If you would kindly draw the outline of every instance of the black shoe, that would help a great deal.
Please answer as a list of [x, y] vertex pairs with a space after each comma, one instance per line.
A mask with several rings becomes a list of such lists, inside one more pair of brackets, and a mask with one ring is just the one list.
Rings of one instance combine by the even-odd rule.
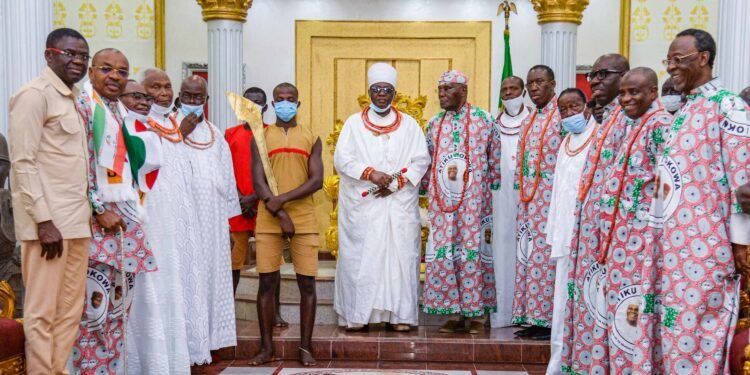
[[537, 328], [539, 328], [535, 326], [531, 326], [520, 330], [513, 333], [517, 337], [527, 337], [533, 335], [537, 333]]
[[539, 327], [540, 328], [536, 334], [529, 336], [530, 339], [535, 340], [550, 340], [551, 338], [551, 330], [552, 329]]

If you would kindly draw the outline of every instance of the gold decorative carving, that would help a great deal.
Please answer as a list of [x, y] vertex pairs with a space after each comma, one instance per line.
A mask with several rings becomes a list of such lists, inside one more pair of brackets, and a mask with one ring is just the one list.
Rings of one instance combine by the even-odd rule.
[[123, 28], [122, 23], [124, 17], [122, 8], [120, 4], [114, 1], [106, 7], [104, 14], [106, 21], [107, 19], [106, 28], [106, 32], [109, 37], [113, 39], [118, 39], [122, 36], [123, 32]]
[[552, 22], [568, 22], [580, 25], [582, 21], [583, 12], [589, 3], [589, 0], [530, 0], [534, 9], [537, 13], [538, 23], [541, 24]]
[[651, 21], [651, 14], [648, 8], [645, 4], [647, 0], [637, 0], [640, 4], [633, 10], [632, 19], [632, 32], [635, 40], [639, 42], [643, 42], [648, 38], [650, 31], [649, 25]]
[[[332, 210], [329, 214], [330, 221], [330, 225], [325, 234], [326, 244], [331, 254], [336, 258], [338, 254], [338, 229], [337, 225], [338, 197], [340, 177], [334, 169], [334, 174], [326, 177], [323, 184], [323, 189], [328, 199], [332, 201], [333, 205]], [[399, 92], [397, 92], [392, 103], [393, 107], [402, 112], [407, 114], [415, 119], [424, 132], [426, 130], [427, 122], [423, 115], [424, 109], [427, 103], [427, 96], [421, 95], [416, 98], [412, 98]], [[332, 132], [326, 137], [326, 143], [329, 147], [332, 155], [335, 151], [335, 147], [344, 124], [342, 120], [336, 119]], [[361, 94], [357, 99], [358, 104], [362, 109], [370, 105], [370, 97], [366, 94]], [[422, 226], [421, 239], [422, 237], [422, 248], [423, 254], [429, 229]], [[419, 206], [426, 207], [426, 198], [424, 198], [424, 206], [422, 197]]]
[[5, 375], [21, 375], [26, 374], [25, 365], [24, 359], [22, 355], [12, 357], [0, 361], [0, 374]]
[[89, 38], [96, 36], [96, 26], [95, 22], [97, 17], [96, 10], [92, 2], [88, 1], [83, 3], [82, 3], [78, 10], [78, 14], [80, 22], [79, 31], [84, 37]]
[[662, 19], [664, 24], [664, 30], [663, 37], [668, 41], [672, 41], [677, 33], [680, 29], [680, 24], [682, 20], [682, 13], [679, 8], [675, 4], [676, 0], [670, 0], [670, 4], [665, 8]]
[[16, 299], [15, 294], [11, 286], [7, 281], [3, 280], [4, 281], [0, 281], [0, 304], [2, 308], [0, 311], [0, 318], [12, 319], [14, 314], [15, 308], [15, 303]]
[[144, 0], [136, 9], [135, 13], [136, 25], [136, 36], [140, 39], [146, 40], [152, 38], [154, 34], [154, 11], [152, 7]]
[[692, 28], [703, 29], [707, 29], [709, 18], [709, 12], [706, 6], [702, 2], [702, 0], [698, 0], [698, 4], [693, 7], [690, 12], [690, 23]]
[[252, 4], [252, 0], [197, 0], [197, 3], [201, 6], [203, 18], [204, 21], [215, 20], [233, 20], [242, 22], [246, 22], [247, 12]]
[[54, 20], [53, 24], [55, 29], [65, 27], [67, 14], [67, 10], [63, 2], [59, 0], [55, 0], [53, 3], [54, 15]]

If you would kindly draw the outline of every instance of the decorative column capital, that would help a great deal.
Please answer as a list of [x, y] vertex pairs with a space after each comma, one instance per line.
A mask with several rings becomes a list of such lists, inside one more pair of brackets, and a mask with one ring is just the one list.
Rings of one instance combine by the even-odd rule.
[[207, 22], [211, 20], [229, 20], [238, 21], [243, 23], [246, 22], [247, 12], [252, 4], [252, 0], [196, 0], [202, 9], [203, 20]]
[[582, 21], [583, 12], [589, 3], [589, 0], [530, 0], [538, 16], [538, 23], [541, 24], [552, 22], [566, 22], [573, 23], [580, 25]]

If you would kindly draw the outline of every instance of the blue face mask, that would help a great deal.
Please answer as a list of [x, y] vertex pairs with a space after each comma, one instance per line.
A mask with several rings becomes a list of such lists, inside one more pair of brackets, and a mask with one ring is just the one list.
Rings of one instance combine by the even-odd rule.
[[187, 116], [192, 113], [199, 117], [203, 115], [203, 111], [204, 109], [203, 105], [193, 105], [181, 104], [180, 110], [184, 116]]
[[562, 119], [562, 124], [564, 129], [571, 133], [578, 134], [582, 133], [585, 129], [588, 122], [585, 118], [583, 112], [575, 115]]
[[370, 103], [370, 108], [377, 113], [383, 113], [387, 111], [391, 108], [391, 104], [390, 104], [385, 108], [381, 108], [377, 107], [374, 103]]
[[298, 104], [284, 100], [279, 102], [274, 102], [274, 107], [276, 114], [276, 116], [284, 122], [288, 122], [296, 116], [297, 112]]

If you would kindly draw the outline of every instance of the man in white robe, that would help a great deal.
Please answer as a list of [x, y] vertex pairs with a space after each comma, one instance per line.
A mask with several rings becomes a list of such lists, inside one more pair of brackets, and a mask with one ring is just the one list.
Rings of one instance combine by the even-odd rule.
[[514, 176], [517, 163], [516, 158], [518, 141], [522, 122], [530, 113], [528, 108], [524, 104], [525, 94], [523, 78], [512, 76], [504, 79], [501, 85], [501, 93], [503, 101], [504, 110], [498, 117], [495, 125], [501, 141], [501, 179], [500, 190], [493, 190], [493, 212], [502, 213], [494, 216], [492, 234], [492, 246], [497, 302], [497, 311], [490, 315], [491, 327], [503, 327], [511, 325], [513, 296], [515, 283], [515, 240], [517, 224], [516, 220], [519, 197], [518, 190], [514, 189]]
[[179, 96], [181, 106], [176, 118], [177, 123], [192, 115], [197, 116], [199, 121], [191, 133], [184, 136], [179, 156], [188, 165], [185, 170], [186, 190], [185, 199], [192, 204], [195, 213], [184, 230], [188, 234], [185, 247], [181, 249], [181, 267], [187, 329], [189, 357], [192, 364], [206, 364], [211, 362], [210, 351], [236, 345], [236, 327], [231, 265], [230, 237], [228, 219], [241, 214], [229, 147], [219, 130], [203, 117], [203, 106], [208, 98], [206, 81], [198, 76], [190, 76], [183, 82]]
[[[339, 251], [336, 273], [334, 307], [339, 317], [339, 325], [352, 329], [358, 329], [369, 323], [387, 322], [393, 325], [394, 330], [405, 331], [418, 324], [418, 291], [421, 242], [421, 227], [418, 203], [418, 184], [426, 172], [430, 162], [425, 136], [418, 124], [412, 117], [391, 107], [394, 98], [397, 73], [393, 67], [384, 63], [376, 63], [368, 71], [369, 94], [372, 102], [370, 106], [348, 118], [340, 134], [334, 156], [334, 165], [340, 175], [338, 219]], [[363, 193], [376, 186], [376, 191], [363, 197]]]
[[144, 224], [145, 231], [152, 234], [149, 240], [159, 268], [157, 272], [147, 273], [136, 279], [136, 286], [140, 292], [134, 295], [128, 327], [128, 366], [130, 371], [142, 373], [179, 374], [189, 374], [190, 370], [182, 279], [181, 250], [186, 247], [189, 236], [186, 230], [194, 225], [190, 221], [196, 216], [186, 185], [190, 167], [180, 156], [183, 134], [188, 134], [197, 125], [198, 117], [194, 116], [182, 119], [183, 126], [179, 126], [171, 110], [174, 95], [170, 79], [163, 70], [154, 68], [144, 72], [141, 82], [146, 93], [152, 102], [148, 116], [144, 123], [162, 138], [163, 164], [155, 185], [145, 197], [144, 204], [148, 217]]
[[568, 294], [567, 288], [570, 248], [575, 222], [575, 208], [580, 180], [589, 149], [595, 142], [597, 123], [586, 107], [586, 98], [584, 93], [576, 88], [568, 88], [561, 93], [558, 100], [558, 109], [561, 115], [563, 128], [568, 132], [558, 152], [549, 215], [545, 231], [547, 244], [551, 246], [551, 260], [555, 262], [556, 272], [553, 302], [554, 306], [551, 333], [551, 356], [546, 374], [551, 375], [562, 374], [561, 369], [564, 324], [561, 319], [565, 316], [564, 308]]

